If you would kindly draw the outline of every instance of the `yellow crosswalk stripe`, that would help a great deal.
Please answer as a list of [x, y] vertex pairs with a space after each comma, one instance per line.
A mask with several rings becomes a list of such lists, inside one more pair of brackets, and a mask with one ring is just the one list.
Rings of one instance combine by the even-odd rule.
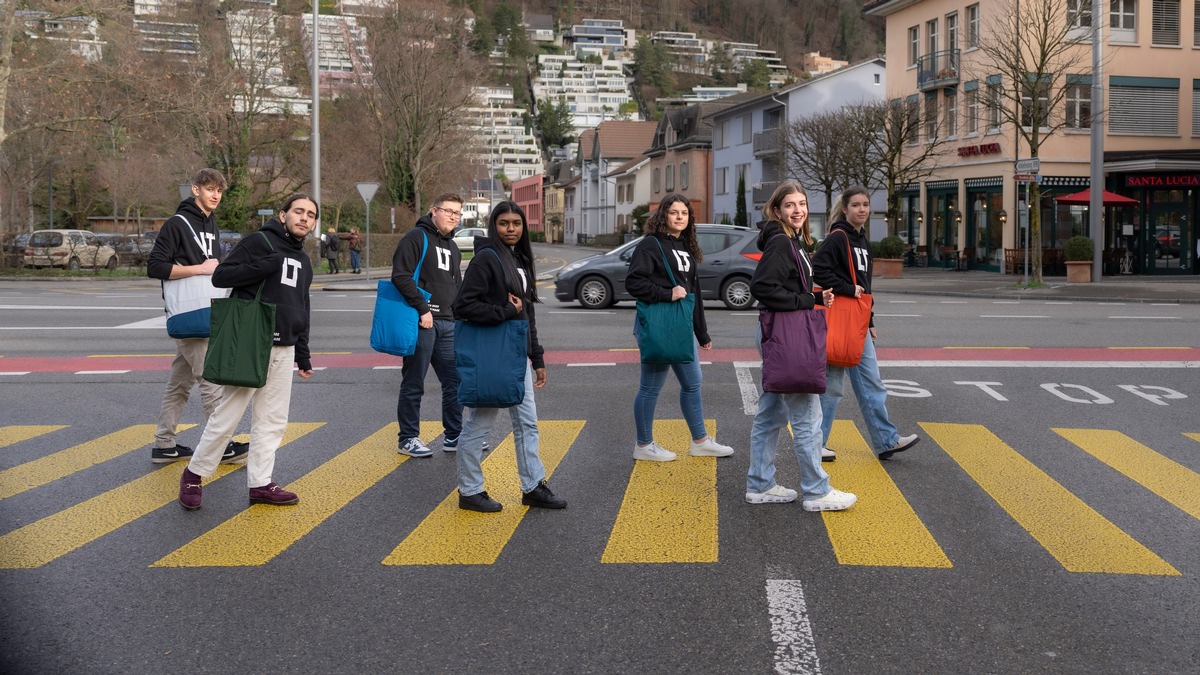
[[[355, 498], [410, 458], [397, 452], [399, 424], [391, 423], [286, 487], [300, 497], [299, 506], [281, 508], [268, 505], [254, 505], [151, 565], [156, 567], [250, 566], [266, 564]], [[430, 438], [440, 433], [441, 423], [421, 422], [419, 434], [423, 438]]]
[[[487, 565], [495, 563], [530, 507], [522, 506], [513, 438], [511, 434], [485, 458], [483, 464], [488, 494], [505, 506], [499, 513], [479, 513], [458, 509], [458, 490], [451, 492], [382, 562], [386, 565], [440, 565], [463, 564]], [[549, 476], [553, 474], [586, 423], [582, 420], [539, 421], [539, 455]]]
[[[605, 563], [709, 563], [718, 561], [718, 521], [716, 475], [716, 457], [692, 457], [687, 453], [692, 438], [683, 420], [662, 420], [654, 423], [654, 438], [664, 447], [676, 453], [679, 457], [673, 462], [635, 461], [621, 506], [601, 560]], [[709, 435], [715, 435], [715, 421], [705, 420]]]
[[[32, 489], [36, 488], [147, 445], [153, 439], [155, 428], [154, 424], [143, 424], [129, 427], [0, 472], [0, 501]], [[180, 425], [178, 430], [182, 431], [196, 425]]]
[[0, 448], [22, 442], [66, 427], [66, 425], [14, 425], [0, 427]]
[[1182, 434], [1200, 443], [1200, 433], [1192, 433], [1191, 432]]
[[1178, 571], [1101, 515], [980, 424], [921, 423], [924, 429], [997, 503], [1068, 571], [1079, 572], [1180, 576]]
[[1195, 518], [1200, 520], [1200, 474], [1158, 453], [1118, 431], [1104, 430], [1056, 428], [1052, 430], [1114, 469]]
[[[0, 536], [0, 569], [32, 568], [44, 565], [176, 500], [183, 463], [176, 462], [80, 503]], [[282, 444], [289, 443], [320, 427], [324, 423], [293, 423], [288, 425]], [[215, 473], [206, 480], [206, 485], [240, 468], [240, 465], [220, 465]]]
[[920, 519], [851, 421], [837, 419], [832, 428], [829, 446], [837, 449], [837, 461], [824, 465], [831, 478], [831, 484], [839, 489], [855, 493], [858, 497], [857, 503], [847, 511], [821, 513], [835, 554], [840, 564], [851, 565], [938, 568], [952, 568], [953, 564]]

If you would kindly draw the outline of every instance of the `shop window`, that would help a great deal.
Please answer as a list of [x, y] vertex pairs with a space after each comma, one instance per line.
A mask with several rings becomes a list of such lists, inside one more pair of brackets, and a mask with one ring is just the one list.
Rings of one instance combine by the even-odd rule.
[[1152, 45], [1165, 46], [1180, 46], [1180, 28], [1181, 0], [1152, 0]]
[[1174, 88], [1119, 85], [1112, 83], [1119, 78], [1113, 77], [1110, 81], [1109, 100], [1110, 104], [1109, 119], [1109, 133], [1116, 134], [1155, 136], [1175, 136], [1179, 134], [1178, 114], [1179, 110], [1179, 93], [1177, 81]]

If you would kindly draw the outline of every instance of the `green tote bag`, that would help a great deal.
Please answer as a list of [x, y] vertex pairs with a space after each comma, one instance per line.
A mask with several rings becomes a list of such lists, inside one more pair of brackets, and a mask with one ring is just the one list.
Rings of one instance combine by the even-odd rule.
[[[636, 319], [638, 323], [638, 339], [641, 362], [649, 364], [684, 364], [693, 362], [695, 357], [693, 319], [695, 296], [690, 293], [679, 301], [649, 303], [638, 300], [636, 304]], [[659, 245], [665, 267], [673, 286], [676, 282], [660, 242]]]
[[264, 278], [253, 300], [246, 300], [233, 296], [212, 301], [210, 338], [204, 366], [203, 378], [215, 384], [244, 387], [261, 388], [266, 382], [274, 336], [276, 309], [275, 304], [262, 302], [260, 298], [265, 282]]

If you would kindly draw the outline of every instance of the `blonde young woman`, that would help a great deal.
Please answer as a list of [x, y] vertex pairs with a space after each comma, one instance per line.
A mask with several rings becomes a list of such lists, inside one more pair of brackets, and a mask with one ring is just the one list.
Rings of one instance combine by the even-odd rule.
[[[870, 242], [865, 228], [871, 212], [870, 196], [866, 188], [855, 186], [845, 191], [836, 202], [832, 214], [832, 225], [820, 248], [812, 257], [816, 285], [832, 290], [836, 296], [860, 297], [871, 292], [872, 263]], [[888, 460], [895, 454], [911, 448], [920, 440], [918, 435], [901, 436], [896, 427], [890, 420], [886, 406], [887, 391], [881, 379], [874, 343], [876, 335], [873, 313], [860, 364], [849, 368], [829, 365], [826, 372], [827, 390], [821, 397], [823, 446], [827, 445], [836, 409], [844, 394], [844, 376], [848, 374], [868, 431], [870, 443], [879, 460]], [[824, 450], [826, 458], [831, 460], [833, 451]]]
[[[828, 475], [821, 466], [821, 409], [818, 394], [786, 394], [763, 391], [751, 430], [751, 459], [747, 478], [746, 501], [751, 504], [784, 503], [796, 500], [798, 492], [775, 482], [775, 457], [780, 432], [791, 422], [794, 449], [800, 467], [802, 506], [807, 511], [844, 510], [856, 503], [856, 495], [831, 488]], [[812, 242], [809, 229], [807, 193], [797, 182], [787, 180], [776, 189], [763, 210], [767, 220], [757, 242], [763, 254], [751, 280], [751, 293], [762, 305], [765, 311], [786, 312], [814, 309], [818, 303], [830, 307], [834, 301], [833, 291], [812, 292], [812, 268], [804, 248]]]

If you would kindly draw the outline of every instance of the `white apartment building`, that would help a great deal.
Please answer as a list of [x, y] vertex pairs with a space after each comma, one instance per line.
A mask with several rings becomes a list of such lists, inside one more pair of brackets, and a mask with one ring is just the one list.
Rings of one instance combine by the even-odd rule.
[[99, 24], [97, 18], [86, 16], [62, 17], [53, 17], [49, 12], [43, 11], [17, 10], [14, 17], [24, 26], [24, 33], [31, 39], [43, 39], [53, 42], [65, 43], [70, 52], [89, 62], [97, 62], [102, 58], [105, 42], [99, 38]]
[[[331, 94], [342, 88], [353, 86], [360, 80], [366, 84], [372, 82], [372, 63], [366, 48], [366, 28], [359, 25], [353, 16], [335, 16], [319, 15], [319, 38], [319, 83], [325, 92]], [[301, 36], [305, 46], [305, 54], [311, 73], [312, 36], [313, 14], [301, 14]]]
[[629, 83], [622, 66], [618, 61], [607, 59], [598, 64], [582, 61], [571, 55], [538, 55], [538, 73], [532, 86], [536, 103], [564, 101], [571, 112], [576, 133], [595, 127], [603, 121], [615, 118], [622, 105], [630, 101]]
[[777, 55], [776, 51], [762, 48], [756, 43], [747, 43], [725, 42], [720, 45], [725, 51], [729, 59], [736, 69], [741, 70], [752, 61], [761, 60], [765, 62], [770, 73], [770, 79], [772, 83], [784, 83], [791, 74], [788, 68]]
[[690, 94], [685, 94], [675, 97], [661, 97], [656, 100], [660, 107], [675, 106], [685, 106], [691, 104], [716, 100], [748, 92], [747, 86], [744, 82], [733, 86], [694, 86]]
[[311, 114], [311, 101], [299, 88], [285, 85], [286, 79], [283, 63], [286, 46], [278, 31], [279, 14], [266, 7], [230, 12], [225, 18], [230, 41], [230, 57], [235, 65], [245, 76], [245, 92], [233, 97], [232, 105], [236, 112], [243, 113], [307, 116]]
[[134, 19], [134, 25], [140, 37], [139, 51], [170, 55], [185, 59], [199, 55], [199, 30], [197, 24], [187, 23]]
[[652, 34], [651, 41], [657, 44], [663, 44], [667, 52], [673, 59], [673, 68], [678, 72], [698, 74], [708, 74], [708, 57], [713, 45], [712, 41], [698, 38], [695, 33], [675, 31], [659, 31]]
[[596, 19], [583, 19], [580, 23], [572, 26], [563, 36], [567, 51], [578, 56], [597, 55], [627, 62], [636, 43], [636, 31], [624, 28], [622, 20]]
[[488, 167], [488, 175], [493, 176], [502, 171], [509, 180], [514, 181], [542, 173], [542, 164], [540, 150], [530, 130], [526, 128], [523, 117], [525, 110], [515, 105], [512, 87], [477, 87], [472, 90], [476, 104], [465, 111], [471, 127], [478, 137], [476, 161], [482, 166]]

